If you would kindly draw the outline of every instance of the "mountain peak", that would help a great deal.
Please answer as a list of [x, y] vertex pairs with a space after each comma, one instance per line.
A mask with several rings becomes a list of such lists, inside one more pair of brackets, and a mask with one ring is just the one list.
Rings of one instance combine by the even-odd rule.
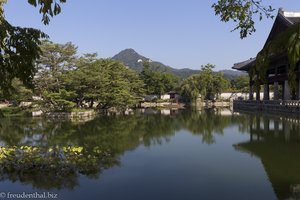
[[[150, 65], [153, 70], [163, 72], [174, 74], [182, 78], [186, 78], [191, 75], [194, 74], [199, 73], [199, 70], [194, 70], [186, 68], [182, 69], [175, 69], [165, 65], [162, 63], [150, 60], [150, 59], [141, 55], [131, 48], [128, 48], [121, 51], [116, 55], [111, 58], [113, 59], [121, 62], [126, 66], [127, 66], [132, 69], [138, 71], [136, 72], [141, 72], [143, 69], [143, 62], [146, 61], [150, 61]], [[226, 77], [230, 77], [231, 78], [239, 75], [241, 75], [231, 70], [224, 70], [223, 72]]]
[[141, 71], [143, 68], [143, 61], [148, 61], [149, 59], [137, 53], [134, 49], [130, 48], [123, 50], [116, 55], [112, 57], [112, 59], [119, 61], [125, 64], [124, 65], [129, 67], [137, 71]]
[[131, 48], [126, 48], [128, 49], [125, 49], [118, 53], [120, 54], [121, 53], [125, 53], [138, 54], [135, 50]]

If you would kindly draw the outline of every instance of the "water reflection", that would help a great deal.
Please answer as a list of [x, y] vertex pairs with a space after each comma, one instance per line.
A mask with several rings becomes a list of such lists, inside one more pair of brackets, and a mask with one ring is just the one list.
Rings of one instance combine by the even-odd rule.
[[[20, 152], [22, 146], [37, 147], [39, 151], [46, 152], [50, 149], [58, 149], [58, 152], [62, 152], [61, 149], [68, 147], [79, 147], [83, 148], [88, 152], [85, 154], [81, 154], [74, 160], [82, 162], [72, 163], [70, 160], [60, 161], [67, 156], [58, 153], [50, 156], [53, 162], [44, 164], [40, 161], [41, 155], [20, 153], [15, 157], [15, 153], [9, 159], [5, 158], [1, 165], [0, 173], [0, 180], [4, 180], [19, 181], [23, 183], [30, 184], [34, 187], [44, 189], [56, 188], [58, 189], [67, 188], [71, 189], [78, 185], [78, 178], [81, 174], [90, 177], [97, 177], [101, 174], [102, 170], [119, 164], [119, 156], [125, 152], [136, 148], [140, 145], [149, 146], [168, 142], [175, 132], [181, 129], [186, 129], [196, 135], [200, 135], [204, 143], [211, 144], [215, 142], [213, 133], [223, 134], [223, 128], [231, 124], [233, 116], [229, 115], [222, 117], [219, 111], [208, 110], [200, 112], [198, 111], [183, 111], [173, 110], [169, 111], [145, 110], [134, 115], [126, 116], [116, 116], [102, 117], [83, 123], [76, 123], [68, 121], [57, 121], [34, 118], [10, 118], [2, 119], [0, 123], [0, 139], [1, 145], [8, 148], [13, 147], [13, 152]], [[107, 154], [104, 156], [98, 156], [97, 162], [93, 163], [89, 157], [94, 151], [90, 150], [96, 147]], [[81, 163], [86, 163], [85, 168], [82, 169]], [[89, 165], [90, 170], [86, 169]]]
[[249, 119], [250, 123], [249, 127], [250, 133], [249, 141], [235, 145], [236, 149], [258, 157], [261, 161], [272, 185], [278, 199], [300, 199], [300, 161], [299, 157], [300, 153], [300, 117], [296, 116], [261, 114], [249, 114]]
[[[142, 110], [133, 115], [125, 116], [113, 116], [101, 117], [85, 122], [55, 121], [36, 118], [6, 118], [0, 120], [0, 145], [9, 148], [15, 148], [14, 155], [20, 156], [13, 159], [5, 159], [5, 163], [0, 164], [0, 181], [17, 181], [41, 189], [72, 189], [78, 186], [82, 176], [90, 178], [99, 179], [104, 170], [121, 164], [121, 158], [125, 152], [136, 149], [142, 145], [148, 147], [155, 145], [163, 145], [169, 142], [179, 131], [184, 130], [200, 139], [203, 143], [211, 145], [218, 145], [217, 137], [229, 135], [227, 128], [232, 128], [243, 134], [249, 134], [249, 141], [235, 144], [236, 153], [245, 152], [255, 156], [260, 159], [278, 198], [283, 199], [292, 197], [299, 198], [300, 188], [300, 139], [299, 117], [270, 115], [255, 113], [241, 113], [233, 114], [227, 110], [162, 110]], [[38, 147], [38, 153], [24, 153], [21, 146]], [[64, 151], [65, 148], [79, 148], [84, 150], [75, 152]], [[45, 164], [41, 156], [46, 157], [47, 163]], [[207, 152], [208, 157], [211, 152]]]

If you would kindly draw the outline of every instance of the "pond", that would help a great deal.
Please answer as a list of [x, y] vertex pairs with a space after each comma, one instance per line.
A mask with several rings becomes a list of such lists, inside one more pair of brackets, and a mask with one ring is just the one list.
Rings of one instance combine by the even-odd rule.
[[84, 122], [75, 122], [37, 118], [3, 118], [0, 122], [0, 197], [13, 199], [19, 197], [14, 195], [36, 195], [28, 197], [40, 198], [44, 195], [49, 198], [64, 199], [94, 199], [117, 200], [123, 199], [138, 200], [169, 199], [174, 200], [191, 199], [277, 199], [300, 198], [300, 117], [296, 116], [261, 113], [234, 113], [229, 110], [144, 110], [128, 116], [103, 116]]

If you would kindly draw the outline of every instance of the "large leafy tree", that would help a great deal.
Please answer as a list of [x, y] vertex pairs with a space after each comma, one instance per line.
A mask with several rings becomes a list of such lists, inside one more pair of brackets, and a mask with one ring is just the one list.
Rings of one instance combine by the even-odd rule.
[[177, 86], [179, 82], [179, 77], [176, 76], [172, 74], [162, 72], [154, 71], [151, 67], [149, 62], [144, 62], [144, 66], [143, 70], [140, 75], [145, 84], [145, 90], [147, 94], [162, 94], [169, 91], [174, 90]]
[[202, 87], [201, 92], [202, 90], [202, 96], [206, 99], [212, 100], [213, 99], [217, 97], [218, 95], [229, 87], [229, 82], [228, 80], [224, 78], [222, 73], [215, 73], [213, 70], [215, 66], [211, 64], [207, 64], [207, 65], [201, 67], [201, 70], [199, 74], [200, 87]]
[[[31, 28], [27, 28], [17, 27], [12, 25], [5, 19], [3, 6], [8, 0], [1, 0], [0, 4], [0, 72], [1, 81], [0, 82], [0, 91], [8, 92], [11, 85], [13, 79], [17, 78], [23, 82], [27, 86], [32, 86], [32, 82], [35, 71], [35, 66], [34, 62], [39, 56], [40, 50], [39, 48], [40, 40], [49, 36], [39, 30]], [[49, 17], [59, 14], [61, 10], [60, 3], [65, 3], [67, 0], [52, 1], [54, 0], [28, 0], [28, 3], [34, 6], [40, 6], [39, 12], [43, 15], [42, 21], [46, 24], [48, 24], [50, 19]]]
[[214, 65], [208, 64], [206, 65], [201, 67], [201, 70], [199, 74], [193, 75], [188, 78], [182, 82], [181, 87], [181, 91], [184, 96], [188, 97], [191, 101], [195, 101], [199, 96], [200, 94], [203, 99], [213, 100], [211, 99], [213, 99], [229, 87], [229, 81], [223, 77], [223, 74], [213, 72]]
[[71, 101], [76, 96], [74, 92], [66, 90], [64, 78], [69, 69], [75, 68], [77, 48], [73, 43], [60, 44], [54, 43], [46, 40], [42, 42], [40, 46], [41, 52], [39, 59], [37, 61], [37, 72], [34, 81], [35, 89], [35, 93], [43, 98], [43, 102], [44, 108], [57, 110], [61, 111], [65, 111], [71, 109], [76, 104]]
[[127, 68], [119, 62], [109, 59], [97, 59], [92, 55], [89, 54], [79, 59], [78, 68], [70, 71], [65, 77], [67, 88], [76, 92], [76, 102], [78, 107], [82, 107], [87, 102], [91, 108], [96, 102], [98, 108], [105, 108], [115, 107], [123, 109], [129, 106], [132, 106], [138, 102], [143, 94], [143, 81], [139, 77], [137, 73]]
[[27, 28], [15, 27], [10, 24], [2, 17], [0, 20], [0, 78], [1, 76], [0, 85], [0, 89], [7, 92], [11, 86], [12, 78], [19, 78], [27, 86], [32, 86], [31, 82], [33, 78], [35, 70], [35, 61], [39, 56], [40, 50], [39, 46], [41, 38], [45, 38], [48, 36], [37, 29]]
[[199, 84], [199, 76], [197, 75], [192, 75], [183, 81], [180, 88], [183, 96], [188, 98], [192, 101], [196, 101], [200, 94], [202, 93], [201, 88]]
[[70, 43], [62, 44], [58, 44], [47, 40], [42, 42], [40, 46], [41, 52], [39, 59], [37, 61], [37, 73], [35, 79], [35, 87], [37, 94], [42, 95], [43, 91], [54, 92], [59, 92], [59, 90], [64, 88], [63, 81], [64, 74], [70, 69], [75, 67], [77, 48], [74, 44]]

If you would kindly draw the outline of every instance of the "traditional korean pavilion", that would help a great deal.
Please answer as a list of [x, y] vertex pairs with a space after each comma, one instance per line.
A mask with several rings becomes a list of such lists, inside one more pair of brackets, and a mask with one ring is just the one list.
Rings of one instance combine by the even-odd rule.
[[[261, 85], [263, 85], [264, 91], [264, 95], [263, 100], [270, 100], [270, 86], [273, 85], [274, 98], [271, 100], [300, 100], [300, 74], [299, 59], [293, 70], [294, 81], [296, 86], [291, 89], [289, 82], [289, 71], [290, 63], [288, 55], [288, 50], [284, 51], [279, 53], [272, 53], [268, 55], [268, 64], [264, 72], [265, 74], [264, 81], [256, 81], [255, 83], [256, 74], [253, 75], [253, 71], [259, 69], [258, 57], [249, 59], [249, 60], [234, 64], [232, 68], [238, 70], [248, 72], [250, 77], [249, 90], [249, 100], [253, 100], [253, 93], [256, 92], [256, 100], [260, 100], [260, 91]], [[282, 39], [282, 38], [287, 32], [291, 32], [299, 24], [300, 20], [300, 12], [287, 12], [280, 9], [279, 10], [275, 20], [272, 28], [261, 52], [268, 48], [270, 43], [275, 42]]]

